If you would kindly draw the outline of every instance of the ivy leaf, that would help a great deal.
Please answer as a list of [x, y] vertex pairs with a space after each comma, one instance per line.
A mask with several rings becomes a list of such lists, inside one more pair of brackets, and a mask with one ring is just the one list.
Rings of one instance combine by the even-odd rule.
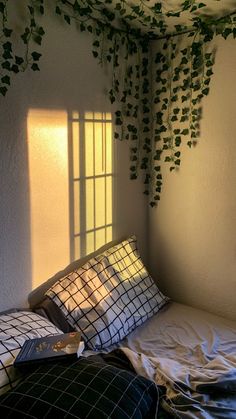
[[199, 75], [197, 71], [193, 71], [192, 74], [192, 78], [195, 78], [199, 76], [197, 75]]
[[30, 27], [33, 28], [37, 27], [36, 26], [36, 22], [35, 19], [31, 19], [30, 23]]
[[73, 6], [74, 11], [76, 12], [80, 12], [81, 7], [78, 2], [79, 1], [75, 0]]
[[182, 109], [182, 114], [184, 115], [188, 114], [189, 110], [190, 110], [189, 107], [186, 107]]
[[179, 147], [181, 143], [181, 137], [180, 136], [176, 136], [175, 139], [175, 143], [176, 147]]
[[32, 6], [28, 6], [29, 11], [32, 16], [34, 13], [34, 8]]
[[199, 9], [206, 6], [206, 4], [204, 3], [199, 3], [198, 6]]
[[31, 65], [31, 69], [34, 71], [39, 71], [40, 70], [38, 64], [34, 63]]
[[1, 64], [3, 66], [1, 67], [10, 71], [11, 70], [11, 66], [9, 61], [7, 61], [9, 60], [5, 61]]
[[44, 28], [40, 26], [37, 30], [38, 34], [41, 36], [43, 36], [45, 33], [44, 29], [42, 29]]
[[116, 118], [115, 123], [117, 125], [122, 125], [122, 121], [121, 118]]
[[11, 52], [12, 50], [12, 43], [8, 41], [6, 42], [2, 45], [4, 50], [7, 51]]
[[34, 61], [39, 61], [40, 58], [42, 54], [39, 53], [35, 51], [34, 50], [31, 54], [32, 57]]
[[97, 40], [96, 39], [93, 43], [93, 46], [98, 47], [100, 46], [100, 42]]
[[180, 109], [178, 108], [174, 108], [173, 111], [173, 113], [177, 115], [180, 111]]
[[28, 37], [28, 33], [25, 32], [25, 33], [21, 35], [21, 39], [23, 40], [24, 44], [27, 44]]
[[231, 28], [227, 28], [223, 31], [222, 35], [224, 39], [228, 39], [226, 38], [232, 33], [232, 29]]
[[166, 132], [167, 131], [167, 127], [163, 125], [161, 125], [160, 130], [160, 132]]
[[5, 4], [2, 2], [0, 2], [0, 13], [2, 13], [3, 15], [5, 8]]
[[25, 60], [21, 57], [17, 56], [15, 56], [15, 62], [17, 65], [21, 65], [24, 61]]
[[65, 14], [64, 15], [64, 20], [70, 25], [71, 24], [71, 20], [69, 16]]
[[10, 51], [5, 50], [3, 54], [2, 53], [2, 57], [6, 60], [13, 58]]
[[117, 3], [115, 7], [115, 10], [121, 10], [122, 6], [121, 3]]
[[7, 75], [3, 76], [1, 79], [2, 83], [9, 85], [10, 85], [10, 77]]
[[42, 41], [42, 37], [40, 36], [35, 36], [34, 38], [34, 42], [38, 44], [39, 45], [41, 45]]
[[61, 15], [62, 14], [61, 10], [57, 5], [55, 10], [56, 14]]
[[202, 90], [202, 92], [205, 96], [208, 95], [209, 91], [209, 88], [206, 88]]
[[205, 63], [206, 67], [211, 67], [213, 64], [213, 62], [209, 60]]
[[5, 96], [7, 92], [7, 88], [4, 86], [0, 86], [0, 94], [4, 96]]
[[160, 3], [156, 3], [152, 8], [153, 11], [157, 13], [161, 13], [162, 9], [162, 4]]
[[14, 63], [11, 67], [11, 71], [15, 73], [18, 73], [19, 71], [19, 69], [17, 65], [15, 64]]
[[6, 38], [11, 36], [11, 35], [13, 31], [12, 30], [5, 27], [4, 29], [3, 27], [3, 32]]

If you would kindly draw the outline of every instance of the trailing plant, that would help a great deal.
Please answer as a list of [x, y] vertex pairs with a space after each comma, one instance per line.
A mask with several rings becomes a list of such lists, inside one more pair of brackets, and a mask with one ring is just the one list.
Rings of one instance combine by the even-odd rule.
[[33, 48], [34, 44], [41, 45], [42, 39], [45, 33], [43, 27], [38, 24], [36, 18], [36, 14], [44, 14], [43, 0], [28, 0], [27, 5], [28, 19], [24, 31], [19, 36], [24, 48], [20, 55], [14, 51], [14, 44], [12, 40], [13, 36], [13, 30], [9, 26], [9, 0], [4, 0], [0, 2], [0, 15], [1, 27], [0, 46], [2, 50], [0, 57], [0, 94], [5, 96], [10, 85], [13, 72], [16, 74], [23, 71], [25, 71], [29, 66], [34, 72], [39, 70], [38, 62], [42, 54], [38, 52]]
[[[236, 10], [226, 15], [217, 17], [209, 12], [204, 2], [193, 0], [178, 1], [175, 9], [169, 9], [164, 1], [152, 3], [147, 0], [138, 0], [134, 2], [127, 0], [56, 0], [54, 14], [68, 25], [75, 23], [81, 32], [88, 31], [93, 37], [92, 55], [101, 63], [111, 66], [112, 79], [109, 94], [110, 101], [115, 105], [115, 124], [114, 137], [121, 140], [128, 140], [130, 145], [130, 175], [132, 180], [142, 175], [145, 186], [144, 193], [149, 195], [150, 206], [155, 206], [160, 198], [163, 180], [161, 170], [163, 161], [168, 163], [171, 171], [177, 170], [181, 162], [181, 147], [185, 143], [190, 147], [194, 146], [199, 138], [202, 100], [209, 92], [211, 78], [213, 70], [215, 52], [212, 43], [215, 36], [219, 35], [226, 39], [230, 36], [236, 37]], [[23, 32], [18, 35], [22, 45], [18, 54], [15, 48], [10, 12], [12, 0], [1, 0], [0, 5], [1, 35], [0, 40], [2, 52], [0, 56], [0, 93], [5, 96], [11, 83], [12, 75], [30, 68], [38, 72], [41, 54], [39, 50], [45, 31], [42, 24], [46, 0], [28, 0], [24, 2], [27, 18]], [[224, 1], [216, 0], [218, 4]]]

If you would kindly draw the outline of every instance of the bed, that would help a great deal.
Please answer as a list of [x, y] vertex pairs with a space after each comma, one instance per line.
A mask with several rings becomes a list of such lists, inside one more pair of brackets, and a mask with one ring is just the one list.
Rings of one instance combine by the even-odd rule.
[[[67, 363], [40, 366], [37, 370], [30, 371], [18, 385], [3, 395], [0, 401], [0, 411], [7, 417], [15, 417], [16, 411], [12, 412], [12, 405], [18, 405], [17, 417], [21, 418], [19, 409], [30, 405], [27, 417], [53, 417], [106, 418], [186, 418], [236, 418], [236, 323], [188, 306], [171, 301], [164, 296], [150, 277], [143, 264], [137, 251], [136, 238], [132, 237], [126, 240], [111, 243], [84, 259], [74, 262], [43, 284], [29, 296], [30, 305], [35, 315], [52, 325], [59, 331], [81, 330], [84, 334], [86, 349], [82, 357], [72, 365]], [[45, 391], [37, 385], [42, 381], [45, 388], [44, 377], [51, 377]], [[65, 386], [65, 379], [70, 390], [61, 401], [61, 391]], [[50, 407], [49, 414], [44, 404]], [[72, 386], [71, 381], [75, 380], [76, 385]], [[41, 400], [42, 393], [46, 399]], [[54, 382], [58, 383], [54, 389]], [[40, 406], [42, 410], [39, 416]]]

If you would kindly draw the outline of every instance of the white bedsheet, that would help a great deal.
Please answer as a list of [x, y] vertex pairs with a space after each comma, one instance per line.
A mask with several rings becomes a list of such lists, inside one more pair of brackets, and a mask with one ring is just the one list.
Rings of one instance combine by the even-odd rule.
[[185, 418], [236, 418], [236, 323], [184, 305], [172, 302], [168, 304], [156, 315], [125, 338], [120, 345], [132, 363], [137, 373], [155, 381], [158, 385], [166, 385], [168, 404], [166, 408], [176, 417]]

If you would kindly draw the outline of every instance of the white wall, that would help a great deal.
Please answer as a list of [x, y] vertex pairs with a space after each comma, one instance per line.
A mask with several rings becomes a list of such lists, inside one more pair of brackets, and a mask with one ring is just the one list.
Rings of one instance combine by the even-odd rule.
[[182, 165], [178, 173], [165, 171], [164, 187], [159, 208], [150, 210], [149, 231], [150, 264], [152, 273], [158, 278], [161, 288], [174, 300], [196, 306], [227, 317], [236, 319], [236, 236], [235, 232], [236, 224], [236, 123], [235, 110], [236, 88], [236, 41], [232, 39], [225, 40], [217, 39], [218, 48], [211, 85], [211, 91], [208, 97], [204, 99], [203, 108], [203, 118], [201, 124], [201, 137], [198, 146], [191, 150], [186, 147], [182, 156]]
[[[105, 93], [109, 87], [109, 75], [105, 69], [100, 67], [91, 54], [91, 46], [92, 40], [88, 34], [79, 34], [75, 28], [62, 26], [53, 18], [47, 17], [43, 24], [47, 34], [44, 41], [42, 49], [43, 56], [40, 63], [41, 73], [28, 72], [16, 76], [6, 97], [0, 99], [1, 110], [0, 115], [0, 310], [4, 310], [14, 306], [26, 306], [28, 293], [32, 290], [31, 242], [30, 219], [29, 173], [27, 149], [27, 114], [30, 109], [60, 109], [64, 110], [81, 108], [92, 111], [111, 111], [111, 106]], [[115, 227], [114, 238], [136, 233], [142, 254], [145, 259], [146, 239], [146, 206], [140, 183], [129, 180], [128, 175], [129, 160], [128, 143], [118, 143], [116, 152], [115, 197]], [[58, 270], [62, 268], [58, 260]]]

